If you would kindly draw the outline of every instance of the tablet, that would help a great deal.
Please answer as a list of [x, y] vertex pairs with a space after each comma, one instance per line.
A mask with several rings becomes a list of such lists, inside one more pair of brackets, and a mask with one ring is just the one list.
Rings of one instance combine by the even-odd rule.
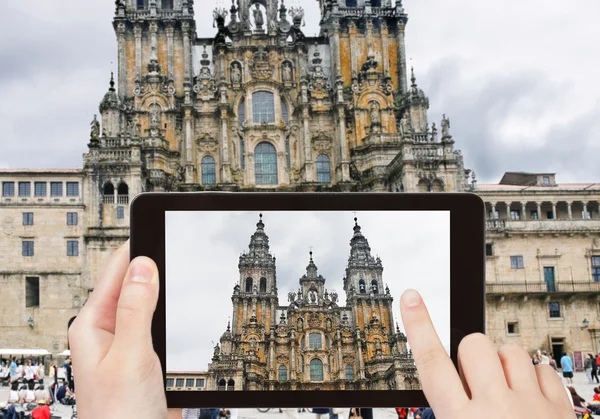
[[139, 195], [131, 205], [131, 258], [145, 255], [156, 261], [160, 275], [160, 294], [152, 326], [153, 344], [162, 365], [168, 407], [240, 408], [285, 407], [428, 407], [400, 317], [399, 298], [407, 288], [417, 289], [425, 299], [437, 333], [456, 366], [458, 342], [468, 334], [484, 331], [484, 279], [484, 202], [475, 194], [309, 193], [207, 193], [149, 193]]

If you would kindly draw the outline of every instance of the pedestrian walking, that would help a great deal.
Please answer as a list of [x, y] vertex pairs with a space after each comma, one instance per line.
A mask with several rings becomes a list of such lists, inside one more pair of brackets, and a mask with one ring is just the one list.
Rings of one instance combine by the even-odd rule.
[[593, 354], [589, 354], [590, 357], [592, 362], [592, 382], [594, 378], [596, 381], [596, 383], [600, 384], [600, 380], [598, 377], [598, 367], [596, 359]]
[[554, 354], [552, 353], [551, 352], [549, 357], [550, 359], [550, 366], [552, 366], [556, 372], [557, 370], [558, 372], [558, 367], [555, 359], [554, 358]]
[[32, 364], [31, 360], [27, 360], [26, 364], [24, 368], [24, 376], [25, 380], [30, 386], [34, 385], [35, 375], [35, 370]]
[[563, 352], [563, 355], [561, 359], [561, 364], [563, 375], [567, 383], [567, 384], [571, 384], [574, 382], [572, 381], [573, 375], [573, 363], [572, 359], [568, 356], [566, 352]]
[[44, 363], [39, 363], [38, 368], [37, 366], [36, 374], [39, 384], [42, 385], [44, 384], [45, 374], [45, 367]]
[[549, 365], [550, 363], [550, 359], [546, 351], [542, 351], [541, 354], [540, 364], [545, 365]]
[[592, 354], [587, 354], [585, 359], [584, 362], [584, 369], [588, 380], [588, 384], [593, 384], [592, 375]]

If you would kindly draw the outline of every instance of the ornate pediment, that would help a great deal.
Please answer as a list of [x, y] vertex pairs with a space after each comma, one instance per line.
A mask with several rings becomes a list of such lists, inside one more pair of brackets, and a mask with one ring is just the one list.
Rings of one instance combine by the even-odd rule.
[[216, 152], [218, 149], [218, 141], [209, 133], [204, 133], [198, 138], [196, 142], [200, 150], [206, 152]]
[[195, 79], [193, 90], [197, 95], [198, 99], [205, 101], [213, 100], [218, 89], [216, 85], [214, 77], [210, 69], [210, 61], [208, 58], [208, 54], [206, 50], [206, 44], [202, 54], [200, 73]]
[[271, 79], [273, 72], [273, 67], [270, 62], [268, 53], [262, 45], [252, 56], [250, 65], [252, 77], [257, 80], [267, 80]]
[[308, 322], [311, 328], [317, 328], [321, 327], [322, 323], [322, 321], [317, 313], [312, 313], [310, 317]]
[[325, 152], [331, 151], [333, 147], [333, 141], [331, 137], [322, 131], [318, 131], [311, 139], [313, 149], [316, 151]]

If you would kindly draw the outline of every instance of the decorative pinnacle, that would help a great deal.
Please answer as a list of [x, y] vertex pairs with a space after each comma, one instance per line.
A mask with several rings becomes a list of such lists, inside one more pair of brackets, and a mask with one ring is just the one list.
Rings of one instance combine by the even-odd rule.
[[227, 331], [228, 332], [230, 332], [231, 331], [230, 326], [230, 321], [228, 318]]
[[311, 263], [313, 260], [313, 256], [312, 258], [313, 253], [312, 251], [312, 247], [310, 247], [309, 256], [310, 254], [310, 259]]
[[114, 88], [115, 83], [114, 78], [114, 74], [111, 70], [110, 88], [109, 90], [112, 91], [116, 90]]
[[358, 226], [357, 219], [357, 217], [354, 218], [355, 224], [355, 226]]
[[412, 87], [417, 87], [416, 82], [416, 78], [414, 72], [414, 67], [411, 67], [411, 77]]

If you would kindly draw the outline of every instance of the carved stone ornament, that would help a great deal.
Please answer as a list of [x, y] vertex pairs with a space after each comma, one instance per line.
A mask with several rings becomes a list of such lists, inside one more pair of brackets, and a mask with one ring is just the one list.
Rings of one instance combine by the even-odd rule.
[[310, 317], [309, 322], [310, 327], [315, 328], [317, 328], [321, 326], [322, 322], [318, 314], [316, 313], [312, 313]]
[[288, 357], [286, 355], [282, 353], [277, 356], [277, 361], [282, 364], [284, 364], [288, 362]]
[[198, 138], [197, 143], [199, 150], [206, 152], [216, 152], [218, 149], [218, 141], [208, 133], [204, 133]]
[[272, 76], [273, 70], [272, 66], [269, 61], [269, 56], [265, 48], [261, 46], [252, 56], [251, 69], [253, 79], [262, 80], [269, 80]]
[[312, 98], [317, 99], [323, 99], [329, 96], [331, 90], [331, 86], [329, 82], [328, 78], [325, 74], [322, 65], [322, 58], [320, 58], [320, 52], [317, 50], [314, 51], [312, 60], [313, 68], [311, 72], [310, 71], [308, 89]]
[[315, 151], [322, 152], [327, 152], [331, 151], [333, 146], [332, 142], [332, 138], [326, 134], [322, 131], [318, 131], [312, 138], [312, 146]]
[[202, 54], [200, 74], [196, 78], [196, 82], [192, 90], [197, 94], [198, 98], [204, 101], [208, 101], [214, 99], [215, 94], [218, 90], [213, 76], [209, 67], [210, 63], [206, 49], [206, 44]]
[[343, 355], [343, 360], [345, 364], [352, 364], [354, 360], [354, 356], [351, 354], [349, 353], [347, 353]]

